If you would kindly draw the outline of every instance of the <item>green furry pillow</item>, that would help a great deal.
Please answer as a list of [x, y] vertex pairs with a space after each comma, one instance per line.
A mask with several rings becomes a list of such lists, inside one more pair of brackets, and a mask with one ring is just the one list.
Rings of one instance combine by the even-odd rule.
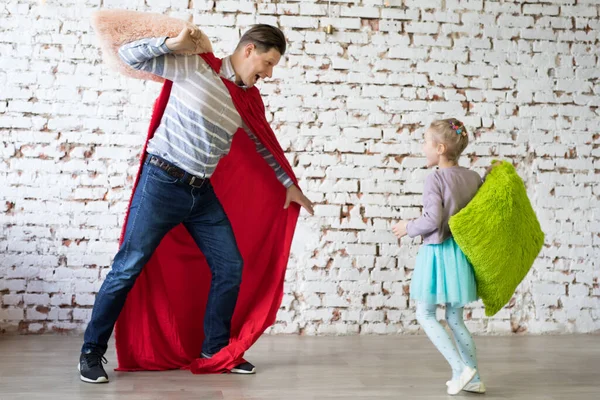
[[493, 316], [510, 300], [517, 286], [527, 274], [544, 243], [544, 235], [527, 195], [523, 181], [517, 174], [515, 169], [509, 162], [502, 162], [493, 167], [476, 195], [467, 206], [449, 220], [450, 228], [455, 240], [473, 266], [477, 284], [478, 295], [484, 303], [486, 315]]

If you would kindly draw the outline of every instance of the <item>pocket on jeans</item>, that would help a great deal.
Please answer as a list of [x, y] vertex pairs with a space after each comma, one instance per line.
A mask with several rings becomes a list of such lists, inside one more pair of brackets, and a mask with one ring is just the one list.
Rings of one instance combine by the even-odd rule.
[[156, 166], [152, 165], [150, 165], [149, 177], [154, 180], [163, 183], [172, 184], [176, 183], [179, 179], [179, 178], [169, 175], [165, 170], [163, 170]]

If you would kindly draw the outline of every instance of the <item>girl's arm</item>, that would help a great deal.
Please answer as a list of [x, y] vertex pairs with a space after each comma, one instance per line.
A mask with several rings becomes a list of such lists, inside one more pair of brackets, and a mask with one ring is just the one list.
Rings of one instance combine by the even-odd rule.
[[412, 237], [425, 235], [441, 228], [443, 213], [443, 206], [442, 187], [436, 172], [427, 177], [424, 187], [423, 198], [423, 213], [421, 217], [415, 220], [409, 222], [406, 228], [408, 236]]

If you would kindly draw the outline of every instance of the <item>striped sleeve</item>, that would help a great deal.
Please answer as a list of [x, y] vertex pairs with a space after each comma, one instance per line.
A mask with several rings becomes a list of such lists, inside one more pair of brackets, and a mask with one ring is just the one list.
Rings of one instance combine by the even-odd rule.
[[128, 43], [119, 48], [119, 55], [122, 60], [134, 69], [145, 71], [172, 81], [185, 80], [190, 73], [197, 69], [199, 57], [195, 55], [189, 56], [170, 54], [171, 50], [165, 44], [167, 37], [159, 37], [155, 38], [147, 38]]
[[250, 130], [247, 126], [244, 125], [243, 128], [256, 145], [257, 152], [262, 156], [267, 163], [274, 171], [278, 180], [287, 188], [293, 185], [293, 181], [292, 180], [278, 163], [273, 156], [269, 151], [258, 139]]

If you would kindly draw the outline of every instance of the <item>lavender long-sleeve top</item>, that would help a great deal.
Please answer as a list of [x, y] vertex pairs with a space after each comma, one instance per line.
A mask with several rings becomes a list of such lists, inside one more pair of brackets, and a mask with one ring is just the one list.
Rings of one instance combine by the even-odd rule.
[[423, 236], [423, 244], [439, 244], [452, 236], [448, 223], [450, 217], [457, 213], [468, 204], [475, 195], [482, 183], [482, 178], [475, 172], [463, 167], [456, 166], [436, 170], [426, 178], [423, 194], [423, 213], [421, 217], [408, 223], [407, 232], [410, 237]]

